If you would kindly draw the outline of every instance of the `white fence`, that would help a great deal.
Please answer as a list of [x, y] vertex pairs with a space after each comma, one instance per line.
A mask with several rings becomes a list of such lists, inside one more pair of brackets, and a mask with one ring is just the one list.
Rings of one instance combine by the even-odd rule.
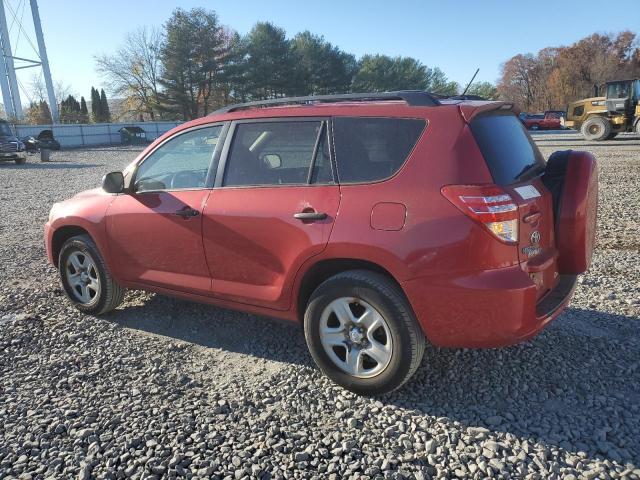
[[151, 141], [178, 125], [181, 122], [133, 122], [129, 123], [77, 124], [42, 125], [15, 125], [16, 136], [21, 139], [26, 136], [37, 136], [42, 130], [49, 129], [53, 131], [54, 138], [59, 141], [62, 147], [76, 147], [115, 144], [121, 144], [121, 136], [119, 130], [124, 127], [136, 126], [142, 128], [146, 133], [147, 140]]

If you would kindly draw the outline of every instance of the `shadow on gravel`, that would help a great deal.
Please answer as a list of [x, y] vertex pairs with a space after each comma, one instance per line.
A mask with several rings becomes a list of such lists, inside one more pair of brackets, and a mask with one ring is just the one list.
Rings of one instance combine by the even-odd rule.
[[101, 166], [103, 164], [73, 163], [62, 161], [55, 161], [57, 162], [34, 163], [27, 163], [20, 165], [13, 164], [1, 165], [0, 163], [0, 168], [5, 169], [17, 170], [32, 169], [37, 170], [78, 169], [91, 168]]
[[[610, 148], [616, 146], [609, 143], [610, 141], [605, 142], [595, 143], [578, 143], [574, 142], [573, 145], [576, 148], [572, 148], [572, 150], [579, 150], [584, 148], [582, 147], [603, 147]], [[540, 143], [539, 146], [546, 148], [556, 147], [565, 149], [567, 146], [566, 144], [546, 143]], [[616, 145], [619, 146], [627, 146], [625, 145]], [[557, 139], [552, 140], [556, 141]]]
[[473, 350], [427, 349], [423, 363], [413, 380], [403, 389], [384, 398], [386, 402], [437, 417], [446, 417], [471, 427], [482, 426], [495, 431], [501, 431], [527, 438], [531, 437], [573, 451], [580, 451], [617, 461], [631, 461], [640, 466], [640, 435], [632, 438], [620, 433], [619, 424], [634, 423], [640, 427], [640, 344], [636, 339], [639, 319], [597, 311], [569, 308], [545, 331], [530, 342], [505, 349]]
[[[636, 136], [623, 136], [608, 140], [604, 142], [593, 142], [588, 145], [612, 146], [618, 143], [632, 141], [640, 141], [640, 137]], [[558, 138], [548, 139], [540, 138], [539, 140], [543, 141], [560, 142], [569, 142], [580, 145], [584, 145], [584, 143], [576, 143], [579, 142], [583, 142], [587, 141], [581, 137], [579, 138]]]
[[[632, 461], [640, 465], [640, 435], [633, 438], [618, 433], [617, 425], [640, 419], [640, 344], [635, 338], [639, 320], [598, 311], [569, 308], [546, 330], [532, 341], [505, 349], [475, 350], [427, 348], [423, 362], [412, 380], [400, 390], [380, 398], [383, 402], [433, 417], [444, 417], [470, 427], [483, 427], [541, 441], [574, 452], [583, 451], [591, 455], [618, 461]], [[127, 307], [105, 318], [120, 326], [172, 338], [204, 347], [224, 350], [295, 365], [312, 366], [301, 330], [295, 325], [263, 317], [153, 295], [142, 304]]]
[[[83, 147], [73, 148], [73, 150], [92, 152], [120, 152], [124, 151], [137, 153], [142, 152], [147, 145], [142, 147], [134, 146], [125, 146], [103, 147], [95, 147], [87, 146]], [[72, 149], [68, 149], [65, 151], [69, 151]]]
[[144, 304], [127, 306], [103, 318], [120, 326], [167, 337], [204, 347], [224, 350], [281, 362], [307, 366], [311, 366], [311, 360], [306, 351], [306, 345], [302, 331], [296, 324], [259, 316], [218, 308], [214, 306], [184, 301], [160, 295], [152, 295]]

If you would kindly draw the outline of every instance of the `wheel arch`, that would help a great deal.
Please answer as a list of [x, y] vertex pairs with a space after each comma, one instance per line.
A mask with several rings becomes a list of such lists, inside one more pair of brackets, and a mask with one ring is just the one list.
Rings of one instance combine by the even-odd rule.
[[303, 318], [307, 303], [313, 292], [319, 285], [329, 278], [340, 273], [351, 270], [365, 270], [381, 274], [386, 277], [397, 285], [399, 289], [406, 298], [406, 295], [400, 283], [390, 271], [377, 263], [361, 259], [343, 257], [345, 258], [331, 258], [319, 260], [307, 269], [302, 275], [296, 291], [297, 294], [295, 306], [298, 320]]
[[58, 267], [58, 261], [61, 249], [65, 242], [70, 238], [74, 236], [86, 234], [95, 241], [89, 231], [82, 227], [77, 225], [64, 225], [54, 230], [52, 237], [51, 249], [54, 266]]

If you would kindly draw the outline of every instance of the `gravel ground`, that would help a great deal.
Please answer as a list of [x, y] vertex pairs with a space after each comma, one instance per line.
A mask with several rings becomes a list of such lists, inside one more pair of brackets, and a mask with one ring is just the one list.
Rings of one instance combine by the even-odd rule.
[[54, 269], [46, 264], [41, 231], [52, 203], [97, 185], [103, 173], [123, 167], [137, 155], [136, 149], [106, 148], [60, 152], [49, 165], [30, 158], [26, 166], [0, 165], [0, 478], [366, 478], [640, 478], [640, 270], [639, 266], [640, 138], [624, 135], [604, 144], [586, 143], [573, 133], [535, 135], [545, 155], [563, 148], [592, 150], [600, 162], [600, 205], [598, 246], [591, 271], [582, 277], [571, 307], [536, 339], [515, 347], [489, 351], [428, 348], [423, 364], [411, 382], [401, 391], [379, 398], [360, 398], [333, 385], [314, 368], [299, 328], [259, 317], [133, 291], [115, 313], [99, 318], [79, 314], [65, 300]]

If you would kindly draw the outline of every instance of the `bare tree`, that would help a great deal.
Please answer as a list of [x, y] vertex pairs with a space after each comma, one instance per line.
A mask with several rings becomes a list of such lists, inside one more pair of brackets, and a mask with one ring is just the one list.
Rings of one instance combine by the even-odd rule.
[[128, 110], [138, 115], [143, 114], [154, 120], [159, 113], [158, 102], [159, 84], [158, 79], [161, 73], [161, 62], [160, 57], [163, 40], [163, 35], [160, 29], [142, 27], [127, 35], [124, 44], [112, 55], [100, 55], [95, 57], [97, 71], [105, 78], [113, 95], [123, 97]]
[[[43, 76], [40, 74], [33, 74], [29, 84], [33, 100], [42, 101], [48, 101], [48, 95]], [[58, 104], [70, 95], [75, 95], [73, 88], [69, 85], [61, 81], [56, 81], [54, 84], [54, 93]]]
[[503, 64], [501, 78], [498, 84], [498, 91], [501, 97], [517, 102], [527, 110], [538, 111], [549, 109], [565, 108], [569, 102], [594, 95], [594, 86], [600, 86], [607, 81], [638, 77], [640, 73], [640, 46], [634, 32], [624, 31], [617, 34], [593, 34], [580, 40], [569, 46], [544, 48], [536, 54], [516, 55]]

